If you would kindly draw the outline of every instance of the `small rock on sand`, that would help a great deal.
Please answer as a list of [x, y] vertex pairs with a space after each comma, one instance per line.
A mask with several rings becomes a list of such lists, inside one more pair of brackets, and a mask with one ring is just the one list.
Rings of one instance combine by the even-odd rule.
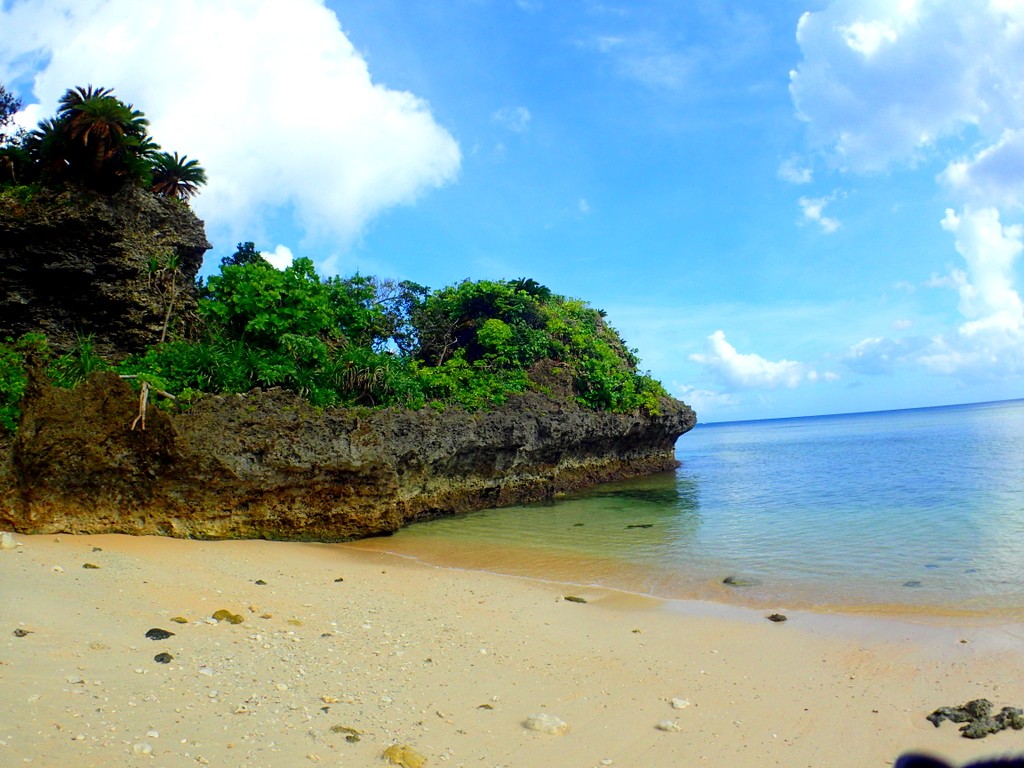
[[682, 730], [681, 726], [677, 722], [669, 720], [663, 720], [655, 726], [658, 730], [666, 732], [678, 732]]
[[564, 735], [568, 733], [569, 727], [565, 721], [558, 717], [547, 713], [530, 714], [524, 723], [526, 729], [553, 735]]
[[0, 532], [0, 550], [13, 550], [18, 546], [11, 533], [7, 532]]
[[426, 762], [426, 758], [407, 745], [394, 744], [385, 749], [383, 754], [383, 758], [394, 765], [402, 766], [404, 768], [422, 768]]

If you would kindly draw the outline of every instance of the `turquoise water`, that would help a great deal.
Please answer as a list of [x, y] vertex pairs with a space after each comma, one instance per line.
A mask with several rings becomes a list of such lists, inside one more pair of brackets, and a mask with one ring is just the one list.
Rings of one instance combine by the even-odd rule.
[[[368, 546], [410, 555], [432, 562], [619, 588], [658, 596], [723, 600], [759, 606], [820, 607], [854, 610], [911, 611], [1024, 615], [1024, 400], [974, 405], [699, 426], [677, 443], [678, 471], [599, 487], [550, 503], [492, 510], [413, 525]], [[742, 587], [723, 586], [722, 579], [731, 575], [758, 583]]]

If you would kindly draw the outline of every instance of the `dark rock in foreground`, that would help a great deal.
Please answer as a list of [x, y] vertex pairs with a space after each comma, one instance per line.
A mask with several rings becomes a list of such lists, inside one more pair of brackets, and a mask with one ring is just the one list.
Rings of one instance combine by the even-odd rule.
[[1006, 729], [1020, 730], [1024, 729], [1024, 709], [1013, 707], [1003, 707], [1001, 711], [993, 716], [993, 703], [986, 699], [977, 699], [955, 707], [941, 707], [926, 717], [937, 728], [943, 721], [948, 720], [954, 723], [966, 723], [959, 729], [964, 738], [979, 739]]
[[149, 407], [145, 430], [129, 430], [138, 408], [138, 397], [115, 374], [96, 374], [74, 391], [36, 385], [26, 398], [21, 424], [13, 443], [0, 449], [0, 527], [24, 533], [107, 533], [156, 534], [200, 538], [258, 538], [335, 541], [389, 533], [412, 521], [477, 509], [543, 500], [587, 485], [673, 469], [675, 439], [695, 425], [694, 411], [679, 401], [664, 399], [660, 416], [595, 412], [535, 393], [520, 396], [491, 412], [319, 409], [284, 391], [203, 397], [189, 412], [172, 416]]

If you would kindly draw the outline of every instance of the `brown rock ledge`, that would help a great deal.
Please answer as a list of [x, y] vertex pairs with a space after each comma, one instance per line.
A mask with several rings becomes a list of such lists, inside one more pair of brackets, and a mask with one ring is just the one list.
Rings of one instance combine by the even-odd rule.
[[196, 538], [253, 538], [336, 541], [389, 533], [411, 521], [472, 510], [541, 500], [580, 487], [674, 468], [676, 439], [695, 425], [695, 413], [682, 402], [665, 399], [658, 416], [595, 412], [535, 393], [520, 396], [491, 412], [334, 409], [319, 410], [281, 389], [230, 396], [206, 396], [187, 413], [171, 415], [149, 407], [146, 431], [129, 429], [138, 408], [136, 395], [115, 374], [96, 374], [74, 391], [39, 385], [28, 394], [18, 435], [0, 453], [0, 528], [25, 533], [112, 533], [157, 534]]

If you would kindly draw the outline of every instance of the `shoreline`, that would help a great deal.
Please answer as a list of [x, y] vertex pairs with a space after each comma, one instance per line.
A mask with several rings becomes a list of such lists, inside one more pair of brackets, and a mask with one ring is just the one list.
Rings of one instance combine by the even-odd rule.
[[[845, 603], [833, 597], [824, 600], [805, 584], [782, 583], [774, 586], [782, 592], [769, 595], [769, 583], [751, 588], [725, 586], [720, 579], [691, 579], [676, 584], [666, 593], [659, 593], [639, 585], [645, 568], [611, 558], [598, 560], [580, 553], [560, 552], [538, 559], [532, 549], [482, 542], [470, 547], [464, 541], [446, 542], [438, 538], [422, 539], [407, 538], [396, 544], [400, 531], [391, 536], [375, 537], [333, 545], [408, 559], [426, 566], [493, 574], [585, 588], [603, 589], [660, 601], [730, 606], [755, 612], [799, 612], [815, 615], [820, 614], [939, 624], [1024, 625], [1024, 605], [977, 608], [927, 602], [873, 602], [850, 598]], [[583, 581], [572, 578], [575, 569], [600, 575], [604, 581]]]
[[[15, 536], [23, 546], [0, 553], [0, 723], [0, 761], [4, 764], [102, 766], [117, 764], [264, 766], [387, 764], [380, 757], [390, 744], [408, 744], [427, 759], [427, 766], [602, 765], [670, 767], [682, 764], [885, 766], [906, 750], [924, 750], [956, 761], [1024, 750], [1024, 732], [1005, 731], [977, 741], [962, 739], [952, 723], [936, 729], [925, 718], [932, 710], [986, 696], [998, 707], [1024, 705], [1024, 683], [1014, 673], [1024, 655], [1024, 629], [1017, 625], [941, 625], [790, 610], [787, 623], [773, 624], [755, 609], [712, 603], [661, 600], [610, 590], [429, 565], [408, 558], [337, 545], [252, 541], [197, 541], [116, 535]], [[564, 719], [570, 730], [563, 736], [524, 729], [528, 715], [546, 712]], [[244, 617], [238, 626], [208, 618], [220, 608]], [[150, 627], [176, 633], [162, 642], [144, 637]], [[679, 732], [657, 730], [663, 720], [679, 726]], [[160, 651], [174, 656], [167, 665], [153, 660]]]

